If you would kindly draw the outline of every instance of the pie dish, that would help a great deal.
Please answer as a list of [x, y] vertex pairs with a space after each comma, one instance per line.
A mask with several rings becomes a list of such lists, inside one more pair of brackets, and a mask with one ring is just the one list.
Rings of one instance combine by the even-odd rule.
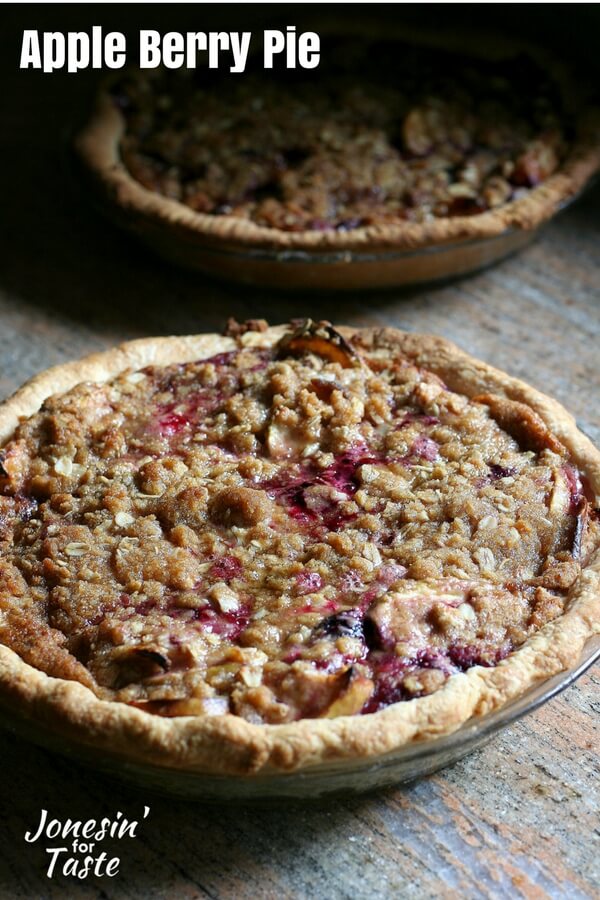
[[0, 703], [5, 711], [106, 758], [205, 775], [265, 776], [377, 761], [401, 748], [443, 736], [511, 702], [575, 664], [600, 623], [600, 455], [558, 403], [437, 338], [387, 329], [356, 330], [309, 322], [269, 328], [264, 322], [232, 323], [227, 334], [139, 340], [38, 375], [0, 407], [1, 476], [0, 481]]
[[305, 74], [271, 75], [247, 72], [241, 79], [200, 77], [186, 72], [130, 72], [104, 86], [94, 114], [76, 141], [79, 155], [105, 207], [119, 220], [172, 259], [230, 277], [292, 286], [360, 287], [436, 278], [484, 264], [526, 242], [538, 227], [581, 190], [600, 165], [599, 116], [577, 92], [565, 71], [528, 48], [493, 40], [463, 41], [462, 53], [448, 38], [443, 48], [424, 38], [411, 44], [398, 37], [335, 37], [325, 34], [317, 85]]

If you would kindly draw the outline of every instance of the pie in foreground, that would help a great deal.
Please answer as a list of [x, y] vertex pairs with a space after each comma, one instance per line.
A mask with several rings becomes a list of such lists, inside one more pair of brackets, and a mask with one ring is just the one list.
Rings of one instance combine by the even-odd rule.
[[198, 770], [235, 773], [290, 769], [331, 760], [379, 755], [412, 741], [451, 732], [472, 716], [493, 710], [537, 682], [571, 666], [600, 622], [600, 455], [561, 406], [525, 384], [475, 360], [442, 339], [386, 329], [352, 330], [309, 321], [269, 329], [264, 322], [233, 323], [227, 334], [145, 339], [38, 375], [0, 408], [0, 702], [67, 737], [139, 760]]

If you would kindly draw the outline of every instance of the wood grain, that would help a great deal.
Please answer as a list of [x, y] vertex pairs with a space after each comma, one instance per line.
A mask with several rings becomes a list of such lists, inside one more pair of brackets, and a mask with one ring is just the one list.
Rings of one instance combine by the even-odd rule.
[[[407, 787], [356, 799], [263, 809], [215, 809], [139, 794], [4, 734], [0, 738], [2, 777], [0, 792], [0, 897], [38, 898], [347, 898], [587, 898], [600, 896], [597, 751], [598, 673], [593, 671], [553, 702], [501, 733], [486, 747], [447, 770]], [[18, 84], [6, 80], [7, 126], [3, 136], [0, 181], [3, 211], [0, 221], [0, 395], [6, 395], [28, 377], [47, 366], [135, 336], [221, 329], [228, 314], [241, 318], [263, 316], [275, 322], [306, 314], [358, 325], [385, 324], [442, 334], [471, 352], [553, 394], [575, 413], [583, 429], [600, 444], [600, 259], [600, 191], [595, 191], [552, 224], [531, 248], [495, 268], [456, 283], [424, 290], [338, 296], [280, 295], [214, 283], [164, 265], [93, 215], [73, 183], [62, 141], [67, 127], [85, 105], [90, 82], [84, 77], [57, 82], [54, 76]], [[82, 882], [46, 879], [43, 849], [23, 843], [24, 832], [36, 824], [41, 806], [60, 818], [112, 816], [117, 809], [134, 818], [146, 803], [152, 810], [137, 839], [122, 847], [122, 872], [117, 878]]]

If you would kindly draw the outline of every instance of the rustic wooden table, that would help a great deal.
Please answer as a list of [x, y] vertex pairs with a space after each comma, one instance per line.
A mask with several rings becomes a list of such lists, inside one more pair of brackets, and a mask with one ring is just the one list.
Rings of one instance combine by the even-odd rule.
[[[599, 700], [597, 669], [551, 703], [501, 733], [486, 747], [447, 770], [412, 785], [371, 796], [266, 810], [214, 809], [137, 793], [9, 736], [0, 736], [1, 782], [0, 896], [31, 898], [292, 898], [482, 897], [581, 898], [599, 896], [597, 712]], [[59, 76], [28, 78], [7, 81], [4, 99], [8, 108], [0, 164], [0, 395], [8, 394], [30, 375], [52, 364], [137, 336], [221, 329], [227, 316], [264, 316], [274, 322], [306, 314], [358, 325], [385, 324], [443, 334], [469, 351], [555, 395], [575, 413], [583, 429], [600, 444], [600, 258], [600, 191], [594, 191], [544, 231], [539, 240], [522, 254], [459, 283], [418, 291], [336, 296], [279, 295], [215, 283], [165, 266], [91, 214], [83, 197], [70, 187], [58, 143], [87, 87], [84, 79], [58, 82]], [[122, 846], [121, 872], [115, 879], [78, 881], [45, 878], [47, 860], [40, 844], [25, 845], [24, 832], [36, 825], [42, 807], [58, 818], [99, 818], [120, 811], [137, 818], [146, 803], [152, 810], [137, 839]]]

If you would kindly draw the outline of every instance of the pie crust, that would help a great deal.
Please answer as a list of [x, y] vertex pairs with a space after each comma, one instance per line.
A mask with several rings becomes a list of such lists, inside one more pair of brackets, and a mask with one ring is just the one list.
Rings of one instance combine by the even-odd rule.
[[[566, 155], [556, 171], [523, 196], [478, 214], [435, 218], [431, 221], [383, 223], [356, 227], [345, 230], [318, 230], [288, 231], [258, 224], [249, 219], [228, 215], [202, 213], [145, 187], [130, 174], [121, 159], [120, 144], [127, 123], [110, 95], [110, 84], [100, 91], [93, 114], [76, 139], [76, 150], [103, 204], [119, 221], [141, 234], [170, 256], [193, 263], [193, 248], [210, 248], [223, 251], [234, 249], [250, 252], [274, 251], [284, 254], [294, 250], [318, 255], [325, 252], [360, 253], [395, 250], [412, 251], [443, 245], [489, 239], [514, 232], [531, 232], [557, 212], [568, 200], [578, 194], [600, 166], [600, 117], [573, 89], [573, 81], [560, 64], [548, 59], [536, 49], [480, 35], [463, 36], [460, 42], [448, 36], [443, 39], [424, 32], [408, 35], [419, 44], [461, 50], [474, 57], [503, 59], [519, 50], [526, 52], [552, 72], [567, 99], [575, 124], [574, 135]], [[372, 28], [358, 33], [367, 37], [381, 35], [381, 29]], [[397, 28], [386, 35], [406, 39], [406, 32]], [[173, 239], [179, 241], [180, 251], [173, 250]], [[344, 33], [352, 33], [352, 28], [344, 28]]]
[[[464, 673], [453, 675], [434, 693], [405, 702], [396, 703], [370, 715], [301, 720], [281, 725], [256, 725], [234, 715], [163, 718], [119, 702], [101, 700], [81, 683], [51, 677], [27, 664], [8, 647], [0, 644], [0, 702], [5, 709], [63, 738], [121, 758], [189, 771], [237, 775], [295, 770], [337, 761], [376, 758], [411, 742], [429, 740], [454, 731], [472, 717], [488, 713], [520, 695], [530, 687], [574, 665], [589, 637], [600, 630], [600, 551], [594, 551], [569, 593], [566, 612], [546, 625], [494, 667], [473, 666]], [[391, 352], [439, 376], [448, 388], [467, 397], [494, 395], [487, 401], [493, 406], [505, 398], [525, 405], [536, 414], [564, 448], [596, 496], [600, 493], [600, 455], [562, 406], [526, 384], [475, 359], [441, 338], [406, 333], [393, 329], [361, 331], [361, 340], [376, 340]], [[233, 350], [238, 345], [232, 337], [203, 335], [136, 340], [76, 362], [61, 365], [36, 376], [0, 407], [0, 442], [7, 442], [22, 419], [33, 415], [47, 398], [84, 382], [105, 382], [127, 369], [138, 370], [146, 366], [190, 362]], [[273, 347], [290, 329], [280, 325], [262, 332], [249, 332], [241, 339], [253, 346]], [[339, 331], [347, 340], [358, 332], [344, 327]]]

